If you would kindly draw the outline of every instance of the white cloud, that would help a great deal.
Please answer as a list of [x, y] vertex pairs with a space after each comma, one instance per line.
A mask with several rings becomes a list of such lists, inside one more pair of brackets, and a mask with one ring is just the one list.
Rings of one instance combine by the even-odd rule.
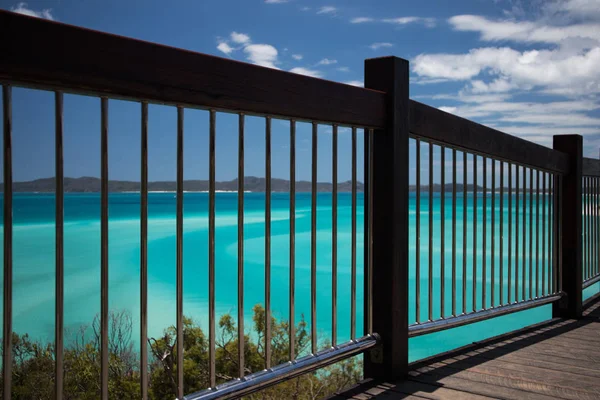
[[302, 67], [295, 67], [290, 70], [290, 72], [302, 75], [319, 78], [323, 76], [323, 74], [319, 71], [306, 68]]
[[51, 9], [45, 9], [37, 11], [29, 8], [28, 7], [26, 2], [18, 2], [17, 5], [11, 8], [11, 11], [17, 13], [34, 17], [46, 19], [51, 20], [55, 20], [51, 12]]
[[251, 44], [244, 47], [244, 51], [247, 55], [247, 59], [253, 63], [262, 66], [271, 68], [278, 69], [275, 65], [277, 62], [278, 51], [274, 46], [267, 44]]
[[364, 83], [362, 81], [356, 80], [350, 80], [352, 81], [348, 81], [344, 82], [345, 84], [358, 87], [364, 87]]
[[323, 59], [316, 64], [319, 65], [329, 65], [336, 64], [338, 60], [325, 58]]
[[334, 14], [337, 10], [337, 8], [332, 6], [323, 6], [318, 9], [317, 14]]
[[350, 68], [345, 66], [340, 67], [336, 68], [338, 71], [343, 72], [350, 72]]
[[232, 32], [230, 36], [232, 41], [235, 43], [242, 44], [246, 44], [250, 42], [250, 38], [247, 34], [235, 32], [236, 31]]
[[382, 48], [388, 48], [393, 46], [393, 44], [388, 42], [378, 42], [374, 43], [369, 46], [372, 50], [376, 50]]
[[549, 25], [543, 21], [531, 22], [533, 21], [521, 21], [505, 20], [495, 21], [481, 16], [473, 15], [458, 15], [450, 18], [448, 21], [453, 28], [458, 31], [464, 31], [479, 32], [481, 40], [490, 41], [510, 40], [520, 42], [559, 43], [570, 38], [586, 38], [596, 40], [600, 40], [600, 23], [586, 23], [564, 26], [555, 26]]
[[404, 17], [390, 18], [382, 19], [382, 22], [394, 24], [399, 25], [405, 25], [415, 23], [419, 23], [424, 25], [429, 28], [435, 27], [436, 21], [434, 18], [428, 18], [412, 16]]
[[234, 51], [234, 49], [225, 42], [222, 42], [218, 44], [217, 49], [224, 53], [228, 55]]
[[303, 55], [299, 54], [293, 54], [292, 57], [293, 58], [296, 60], [301, 60], [303, 59]]
[[[492, 89], [513, 88], [527, 88], [538, 87], [543, 89], [575, 91], [580, 94], [600, 92], [600, 69], [596, 67], [600, 64], [600, 47], [595, 47], [577, 54], [573, 54], [567, 49], [566, 53], [562, 49], [519, 51], [506, 47], [497, 48], [490, 47], [474, 49], [465, 54], [423, 54], [416, 57], [413, 62], [413, 71], [420, 77], [455, 80], [468, 80], [485, 73], [498, 79], [492, 83]], [[483, 91], [483, 85], [476, 84]]]
[[373, 18], [369, 17], [357, 17], [350, 20], [350, 22], [354, 24], [358, 24], [362, 23], [373, 22], [374, 20]]

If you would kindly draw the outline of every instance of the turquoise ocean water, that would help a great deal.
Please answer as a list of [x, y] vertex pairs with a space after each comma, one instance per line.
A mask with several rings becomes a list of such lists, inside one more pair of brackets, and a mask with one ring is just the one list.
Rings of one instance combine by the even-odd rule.
[[[55, 257], [54, 194], [15, 194], [14, 199], [14, 262], [13, 319], [14, 331], [41, 340], [52, 340], [54, 333], [54, 263]], [[100, 195], [94, 194], [65, 194], [65, 233], [64, 238], [65, 286], [65, 325], [68, 335], [83, 324], [89, 324], [100, 309]], [[138, 193], [110, 194], [109, 251], [109, 300], [111, 309], [131, 311], [134, 321], [134, 341], [139, 328], [140, 197]], [[166, 327], [175, 323], [175, 270], [176, 250], [175, 227], [175, 195], [171, 193], [150, 193], [149, 199], [148, 251], [149, 259], [149, 335], [157, 337]], [[193, 318], [204, 328], [208, 327], [208, 195], [204, 193], [186, 193], [184, 197], [184, 314]], [[237, 316], [237, 193], [216, 193], [216, 285], [217, 317], [229, 311]], [[550, 318], [550, 306], [539, 308], [430, 335], [411, 339], [410, 357], [414, 360]], [[245, 309], [246, 326], [251, 327], [252, 306], [264, 302], [264, 212], [265, 196], [261, 193], [245, 193], [244, 222]], [[272, 198], [272, 287], [273, 314], [280, 319], [288, 319], [289, 267], [289, 194], [273, 193]], [[317, 328], [321, 337], [326, 339], [331, 333], [331, 193], [318, 194], [317, 221]], [[350, 278], [351, 194], [339, 193], [338, 205], [338, 341], [348, 340], [350, 331]], [[299, 193], [296, 199], [296, 318], [304, 313], [310, 325], [310, 193]], [[473, 197], [469, 194], [466, 209], [462, 208], [462, 198], [459, 193], [457, 200], [457, 312], [462, 310], [462, 281], [467, 280], [467, 312], [472, 308], [473, 262]], [[499, 297], [499, 196], [496, 196], [496, 225], [495, 242], [491, 241], [491, 196], [487, 202], [487, 280], [482, 281], [483, 251], [483, 202], [480, 194], [477, 200], [477, 245], [479, 258], [476, 262], [476, 290], [477, 308], [482, 306], [481, 293], [484, 283], [487, 288], [487, 307], [491, 301], [491, 248], [495, 248], [496, 305]], [[439, 194], [434, 194], [433, 255], [433, 318], [440, 317], [441, 256], [441, 219]], [[428, 288], [428, 197], [424, 192], [421, 201], [421, 320], [427, 320]], [[445, 278], [446, 294], [444, 316], [451, 313], [452, 199], [447, 195], [445, 214]], [[412, 192], [410, 210], [410, 322], [415, 322], [416, 201]], [[362, 279], [363, 231], [362, 194], [359, 194], [357, 210], [358, 332], [362, 330]], [[462, 277], [462, 221], [465, 210], [467, 214], [467, 275]], [[506, 286], [508, 236], [504, 235], [504, 281]], [[508, 196], [504, 196], [504, 230], [508, 232]], [[519, 238], [519, 281], [522, 273], [522, 236]], [[586, 297], [598, 291], [598, 284], [586, 290]], [[529, 230], [527, 225], [525, 242], [529, 245]], [[535, 258], [536, 233], [534, 228], [533, 238]], [[540, 208], [546, 204], [541, 195]]]

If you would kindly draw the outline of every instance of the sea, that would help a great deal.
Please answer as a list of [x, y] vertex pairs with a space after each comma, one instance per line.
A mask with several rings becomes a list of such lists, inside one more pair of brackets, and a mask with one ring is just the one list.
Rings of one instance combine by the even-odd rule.
[[[15, 193], [13, 200], [13, 331], [41, 341], [53, 341], [55, 312], [55, 194]], [[100, 310], [100, 195], [96, 193], [66, 193], [64, 200], [64, 314], [67, 345], [82, 326], [88, 326]], [[508, 194], [504, 196], [503, 261], [499, 257], [499, 197], [496, 193], [494, 242], [491, 240], [492, 208], [489, 193], [485, 210], [487, 223], [486, 258], [483, 263], [483, 194], [479, 192], [475, 208], [473, 194], [468, 194], [465, 209], [459, 192], [456, 213], [456, 310], [461, 314], [463, 302], [462, 285], [465, 280], [467, 312], [472, 310], [474, 274], [476, 307], [482, 307], [482, 288], [486, 285], [486, 306], [491, 307], [491, 253], [494, 248], [495, 305], [499, 300], [500, 263], [504, 274], [503, 297], [507, 300], [508, 256]], [[111, 310], [129, 312], [133, 320], [132, 341], [139, 344], [140, 284], [140, 193], [111, 193], [109, 197], [109, 305]], [[148, 283], [149, 337], [159, 337], [165, 328], [176, 323], [176, 197], [174, 193], [150, 193], [148, 199]], [[423, 192], [420, 210], [421, 322], [429, 318], [428, 303], [431, 295], [433, 319], [452, 314], [452, 211], [450, 193], [445, 200], [445, 249], [441, 253], [441, 200], [439, 192], [433, 195], [433, 230], [431, 254], [433, 291], [429, 294], [429, 195]], [[183, 312], [205, 330], [208, 326], [208, 193], [185, 193], [183, 231]], [[215, 278], [217, 318], [229, 312], [237, 317], [238, 203], [237, 193], [216, 193]], [[246, 330], [252, 330], [252, 306], [265, 303], [265, 193], [244, 193], [244, 313]], [[551, 318], [550, 305], [537, 308], [437, 333], [410, 339], [410, 360], [415, 360]], [[271, 220], [271, 296], [273, 315], [281, 321], [289, 318], [290, 223], [289, 193], [273, 193]], [[317, 331], [323, 344], [332, 335], [332, 193], [319, 193], [317, 197], [316, 257], [317, 261]], [[350, 193], [339, 193], [337, 215], [337, 250], [338, 286], [337, 299], [338, 341], [342, 342], [350, 338], [351, 239], [352, 208]], [[299, 192], [296, 196], [295, 262], [296, 270], [296, 324], [304, 317], [311, 327], [311, 194]], [[409, 322], [416, 322], [416, 194], [411, 192], [409, 214], [409, 265]], [[359, 192], [357, 202], [357, 334], [363, 334], [363, 195]], [[477, 214], [477, 258], [473, 272], [473, 212]], [[444, 261], [445, 306], [441, 309], [441, 257]], [[540, 243], [538, 261], [547, 265], [548, 259]], [[585, 290], [584, 299], [599, 291], [597, 284]], [[463, 213], [467, 216], [467, 237], [463, 236]], [[540, 204], [542, 210], [550, 202], [542, 193]], [[467, 263], [466, 276], [462, 272], [464, 255]], [[519, 253], [519, 275], [522, 270], [522, 259]], [[481, 279], [485, 263], [486, 280]], [[529, 235], [527, 216], [525, 233]], [[539, 234], [542, 239], [540, 213]], [[467, 245], [463, 255], [463, 240]]]

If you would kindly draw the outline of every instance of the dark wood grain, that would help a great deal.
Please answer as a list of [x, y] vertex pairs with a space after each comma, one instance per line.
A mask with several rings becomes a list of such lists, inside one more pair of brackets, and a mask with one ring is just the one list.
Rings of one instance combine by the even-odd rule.
[[584, 157], [582, 161], [582, 174], [585, 176], [600, 176], [600, 160], [596, 159], [593, 159]]
[[384, 94], [375, 91], [193, 52], [8, 12], [0, 10], [0, 80], [20, 82], [35, 87], [59, 88], [74, 92], [194, 107], [212, 108], [293, 118], [362, 126], [382, 127], [385, 120]]
[[566, 295], [559, 301], [553, 304], [553, 316], [557, 317], [577, 319], [581, 318], [583, 309], [582, 300], [582, 186], [582, 170], [583, 138], [579, 135], [554, 135], [553, 140], [553, 148], [568, 155], [568, 173], [561, 179], [555, 176], [555, 188], [559, 189], [558, 204], [556, 215], [563, 220], [558, 221], [559, 233], [559, 240], [555, 240], [559, 247], [558, 252], [562, 267], [559, 271], [559, 282], [562, 282], [562, 289]]
[[387, 92], [386, 129], [374, 131], [372, 153], [373, 161], [372, 182], [368, 183], [372, 191], [372, 223], [373, 275], [372, 279], [373, 305], [373, 330], [381, 336], [382, 346], [374, 352], [365, 356], [365, 377], [384, 379], [397, 379], [406, 375], [408, 371], [408, 288], [409, 266], [408, 262], [409, 224], [408, 216], [409, 204], [408, 190], [409, 184], [409, 126], [408, 113], [409, 91], [409, 70], [408, 61], [393, 57], [366, 60], [365, 65], [365, 83], [367, 87]]
[[553, 172], [564, 173], [568, 172], [568, 157], [560, 152], [499, 131], [440, 110], [436, 108], [411, 100], [410, 105], [410, 121], [411, 133], [441, 143], [484, 155]]

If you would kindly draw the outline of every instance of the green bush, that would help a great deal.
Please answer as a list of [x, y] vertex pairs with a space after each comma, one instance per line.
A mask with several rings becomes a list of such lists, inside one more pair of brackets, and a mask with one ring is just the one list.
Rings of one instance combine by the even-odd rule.
[[[90, 325], [82, 327], [72, 335], [64, 350], [64, 400], [86, 400], [97, 399], [100, 394], [100, 335], [98, 315]], [[18, 400], [40, 399], [54, 399], [54, 344], [32, 341], [28, 334], [20, 335], [13, 333], [12, 398]], [[139, 355], [132, 342], [132, 317], [127, 311], [109, 313], [109, 398], [114, 399], [140, 399]], [[319, 399], [361, 379], [362, 367], [359, 357], [355, 357], [282, 383], [249, 396], [250, 399]], [[169, 326], [160, 338], [148, 338], [149, 358], [149, 397], [154, 400], [174, 400], [177, 393], [177, 357], [176, 326]], [[191, 318], [184, 317], [184, 387], [187, 394], [209, 387], [208, 364], [208, 337]], [[216, 338], [216, 371], [218, 384], [238, 377], [238, 344], [237, 327], [234, 319], [229, 313], [219, 318]], [[253, 323], [251, 334], [245, 334], [245, 373], [249, 374], [265, 369], [265, 310], [260, 304], [253, 307]], [[288, 322], [271, 318], [271, 365], [276, 365], [289, 361]], [[295, 354], [306, 354], [310, 346], [310, 337], [303, 317], [296, 327]]]

